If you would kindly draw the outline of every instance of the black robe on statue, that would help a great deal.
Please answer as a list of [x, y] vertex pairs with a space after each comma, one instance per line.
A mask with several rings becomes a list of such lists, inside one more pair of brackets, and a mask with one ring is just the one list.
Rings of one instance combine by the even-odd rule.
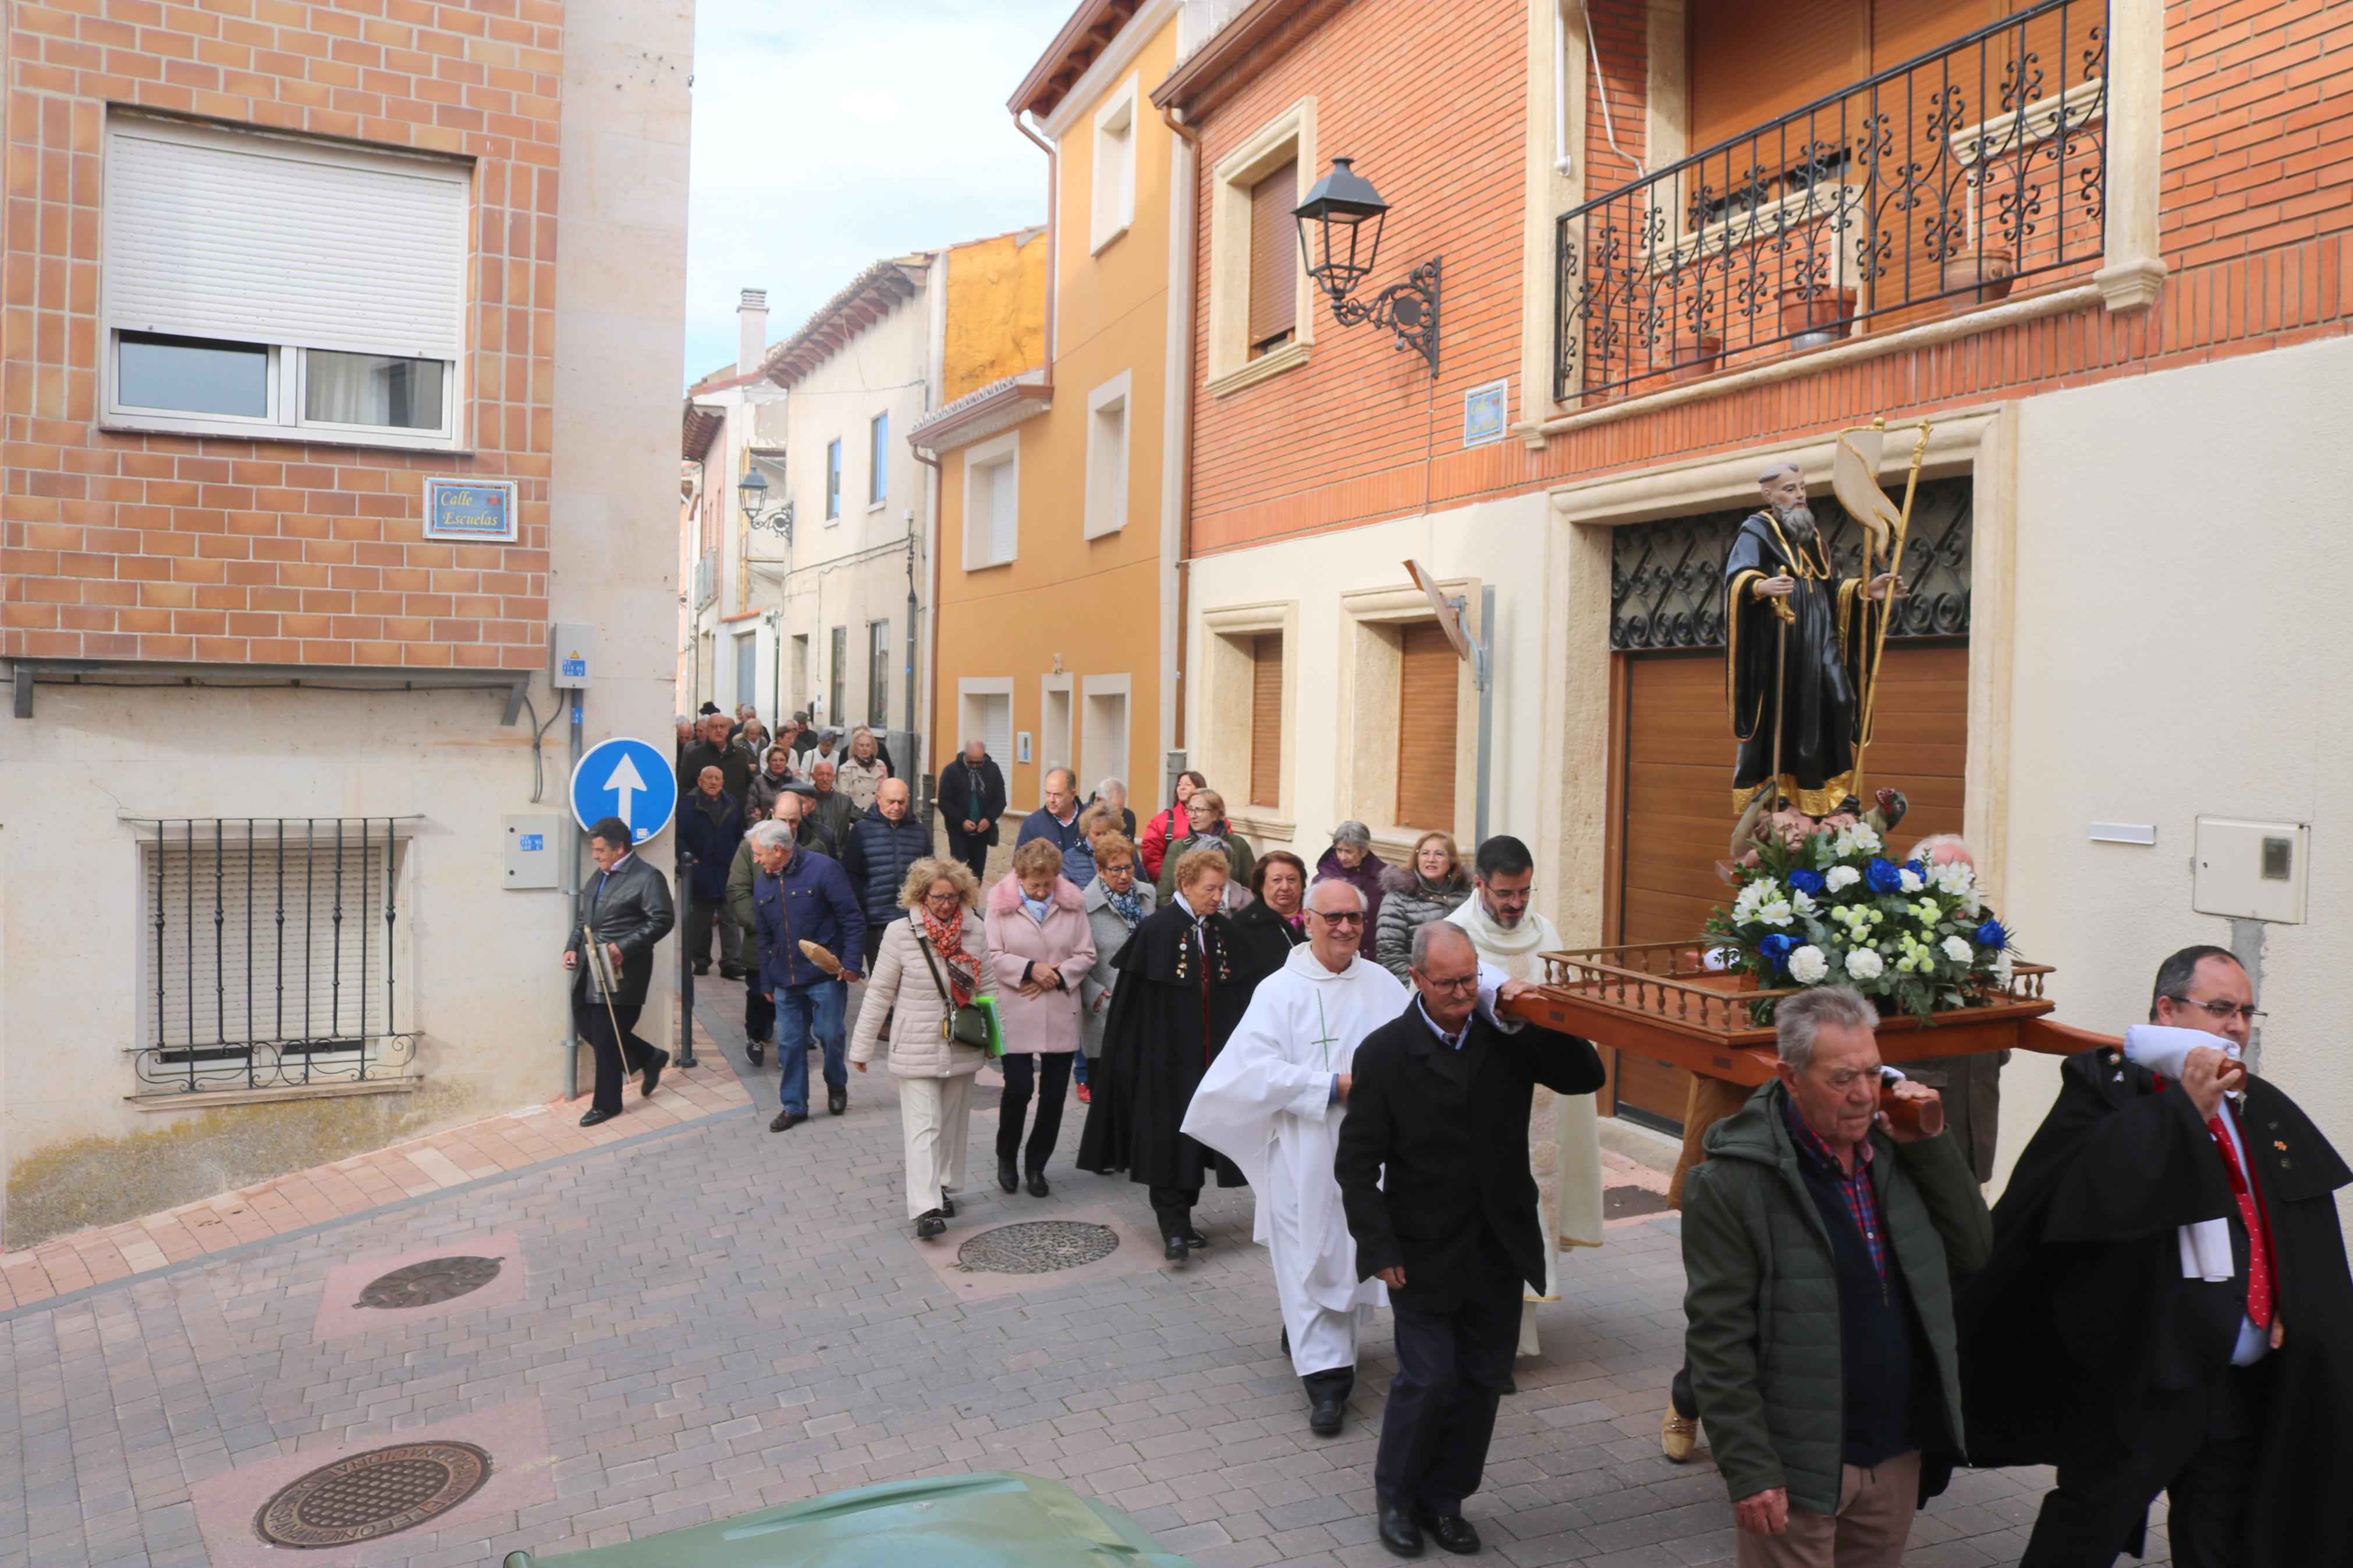
[[1782, 626], [1769, 599], [1757, 598], [1756, 582], [1783, 574], [1799, 579], [1796, 590], [1783, 601], [1797, 617], [1788, 629], [1782, 698], [1786, 710], [1779, 742], [1783, 789], [1805, 814], [1818, 817], [1834, 812], [1852, 791], [1863, 670], [1880, 607], [1862, 596], [1859, 579], [1835, 579], [1826, 544], [1818, 531], [1803, 544], [1767, 510], [1744, 521], [1725, 561], [1726, 687], [1735, 736], [1740, 742], [1734, 782], [1734, 810], [1742, 811], [1772, 773], [1776, 724], [1773, 690]]
[[1192, 942], [1193, 917], [1174, 900], [1143, 920], [1113, 961], [1119, 973], [1105, 1026], [1102, 1053], [1089, 1067], [1091, 1102], [1077, 1160], [1078, 1168], [1104, 1174], [1125, 1168], [1134, 1183], [1160, 1187], [1198, 1188], [1207, 1170], [1214, 1169], [1220, 1187], [1247, 1184], [1238, 1166], [1178, 1131], [1196, 1088], [1246, 1010], [1256, 978], [1243, 964], [1238, 934], [1227, 915], [1213, 912], [1204, 923], [1207, 956]]
[[[1968, 1463], [1980, 1468], [2045, 1463], [2100, 1469], [2126, 1463], [2157, 1440], [2168, 1393], [2203, 1387], [2224, 1375], [2246, 1304], [2248, 1242], [2218, 1149], [2187, 1094], [2106, 1047], [2067, 1058], [2057, 1100], [2020, 1160], [1994, 1212], [1996, 1245], [1986, 1268], [1965, 1285], [1957, 1304]], [[2245, 1568], [2296, 1568], [2353, 1562], [2353, 1292], [2334, 1193], [2353, 1176], [2321, 1132], [2280, 1089], [2250, 1075], [2239, 1125], [2272, 1240], [2283, 1346], [2264, 1358], [2270, 1389], [2246, 1516]], [[2219, 1217], [2229, 1222], [2238, 1271], [2232, 1280], [2213, 1282], [2183, 1279], [2176, 1227]]]

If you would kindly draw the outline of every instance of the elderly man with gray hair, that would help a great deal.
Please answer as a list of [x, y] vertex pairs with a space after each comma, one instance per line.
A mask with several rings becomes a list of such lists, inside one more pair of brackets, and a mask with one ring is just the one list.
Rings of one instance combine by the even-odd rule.
[[1883, 1073], [1872, 1004], [1850, 987], [1829, 984], [1782, 1001], [1777, 1013], [1778, 1075], [1706, 1136], [1707, 1160], [1687, 1178], [1683, 1218], [1687, 1364], [1700, 1415], [1735, 1508], [1736, 1563], [1747, 1568], [1893, 1568], [1901, 1563], [1918, 1501], [1940, 1491], [1965, 1451], [1952, 1281], [1982, 1267], [1991, 1248], [1992, 1223], [1972, 1172], [1945, 1128], [1937, 1092]]

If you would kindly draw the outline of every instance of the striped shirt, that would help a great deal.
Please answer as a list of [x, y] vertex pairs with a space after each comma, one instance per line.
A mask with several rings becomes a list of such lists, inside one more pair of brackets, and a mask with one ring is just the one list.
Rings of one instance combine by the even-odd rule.
[[1835, 1151], [1805, 1122], [1792, 1098], [1783, 1096], [1784, 1121], [1799, 1155], [1821, 1170], [1841, 1195], [1846, 1208], [1868, 1250], [1883, 1284], [1888, 1278], [1888, 1259], [1885, 1235], [1869, 1171], [1876, 1151], [1868, 1135], [1855, 1146], [1855, 1163], [1852, 1173], [1847, 1171]]

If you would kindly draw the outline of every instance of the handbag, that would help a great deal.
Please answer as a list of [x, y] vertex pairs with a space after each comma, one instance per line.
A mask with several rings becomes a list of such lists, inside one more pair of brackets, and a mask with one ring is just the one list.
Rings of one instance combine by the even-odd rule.
[[939, 992], [944, 1009], [942, 1034], [944, 1041], [982, 1049], [992, 1056], [1001, 1055], [1001, 1036], [992, 1031], [988, 1016], [976, 1003], [956, 1006], [937, 964], [931, 947], [916, 921], [911, 919], [914, 938]]

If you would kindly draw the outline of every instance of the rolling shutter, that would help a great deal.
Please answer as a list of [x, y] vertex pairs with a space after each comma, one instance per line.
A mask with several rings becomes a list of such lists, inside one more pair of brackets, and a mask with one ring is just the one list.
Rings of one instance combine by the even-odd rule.
[[1442, 628], [1436, 622], [1420, 622], [1404, 627], [1399, 687], [1397, 824], [1404, 827], [1452, 831], [1455, 822], [1457, 706], [1461, 662]]
[[1250, 237], [1249, 346], [1253, 355], [1277, 344], [1293, 332], [1296, 323], [1296, 226], [1292, 209], [1298, 205], [1295, 160], [1267, 175], [1251, 189]]
[[[1694, 153], [1786, 114], [1866, 76], [1868, 0], [1783, 0], [1767, 6], [1748, 0], [1693, 0], [1688, 21], [1690, 47], [1688, 149]], [[1794, 136], [1788, 162], [1794, 164], [1803, 157], [1803, 134]], [[1774, 147], [1757, 150], [1768, 164], [1775, 160]]]
[[1278, 808], [1280, 804], [1283, 638], [1280, 633], [1257, 636], [1253, 645], [1251, 742], [1249, 796], [1250, 805]]
[[980, 734], [990, 758], [998, 762], [1001, 771], [1011, 766], [1012, 750], [1011, 710], [1010, 698], [1001, 695], [980, 697]]
[[120, 117], [110, 122], [105, 175], [104, 299], [110, 328], [441, 360], [459, 358], [467, 285], [470, 167], [455, 162], [332, 149], [287, 138]]
[[1008, 460], [993, 465], [987, 471], [989, 487], [987, 563], [997, 563], [1014, 560], [1018, 546], [1018, 471], [1016, 462]]

